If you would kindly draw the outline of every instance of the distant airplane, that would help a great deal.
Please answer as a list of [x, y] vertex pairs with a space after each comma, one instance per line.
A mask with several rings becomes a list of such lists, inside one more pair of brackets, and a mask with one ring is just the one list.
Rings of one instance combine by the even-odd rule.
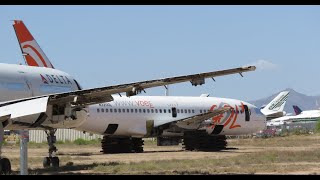
[[267, 126], [279, 126], [284, 124], [297, 123], [312, 123], [316, 122], [320, 120], [320, 110], [312, 110], [302, 111], [297, 105], [293, 105], [293, 109], [294, 109], [296, 115], [294, 116], [285, 116], [273, 119], [272, 120], [267, 122]]
[[261, 112], [267, 117], [267, 121], [276, 118], [281, 117], [286, 115], [286, 113], [284, 110], [285, 105], [289, 95], [290, 91], [282, 91], [284, 92], [280, 92], [270, 103], [265, 106], [261, 108]]
[[[78, 82], [70, 75], [55, 68], [21, 20], [15, 20], [13, 25], [23, 54], [27, 65], [0, 64], [0, 151], [3, 140], [4, 130], [35, 129], [45, 130], [48, 136], [49, 156], [44, 158], [43, 165], [48, 166], [59, 167], [59, 159], [56, 155], [55, 132], [57, 128], [76, 128], [85, 131], [99, 133], [105, 135], [102, 143], [103, 149], [109, 152], [134, 150], [134, 152], [142, 152], [143, 137], [167, 136], [183, 134], [185, 148], [189, 150], [199, 150], [209, 148], [215, 148], [220, 149], [226, 146], [226, 135], [234, 135], [251, 134], [265, 128], [265, 117], [255, 105], [239, 100], [233, 99], [206, 97], [180, 97], [166, 96], [162, 97], [146, 96], [140, 96], [134, 97], [149, 88], [184, 82], [189, 82], [194, 86], [205, 84], [205, 79], [221, 76], [246, 72], [255, 70], [256, 66], [248, 66], [211, 72], [130, 83], [87, 89], [83, 89]], [[1, 174], [8, 174], [12, 171], [9, 159], [1, 158]], [[127, 97], [111, 96], [125, 92]]]

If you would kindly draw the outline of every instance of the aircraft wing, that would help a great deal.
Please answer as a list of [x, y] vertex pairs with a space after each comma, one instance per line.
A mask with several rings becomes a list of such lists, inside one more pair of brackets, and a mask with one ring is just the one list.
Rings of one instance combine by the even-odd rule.
[[213, 117], [224, 113], [233, 109], [230, 107], [223, 107], [215, 110], [200, 114], [176, 121], [175, 124], [176, 125], [181, 128], [186, 129], [198, 129], [203, 121], [207, 120]]
[[245, 66], [236, 68], [210, 72], [189, 75], [183, 76], [172, 77], [160, 79], [145, 81], [117, 85], [94, 88], [76, 91], [70, 92], [53, 94], [49, 95], [50, 97], [49, 104], [61, 104], [70, 103], [74, 106], [82, 106], [99, 103], [113, 101], [112, 94], [122, 93], [126, 93], [128, 97], [136, 95], [140, 93], [145, 89], [155, 87], [162, 86], [184, 82], [190, 81], [193, 86], [201, 85], [205, 83], [205, 78], [211, 78], [233, 74], [238, 73], [242, 75], [242, 72], [253, 71], [257, 68], [254, 66]]
[[[83, 108], [87, 105], [113, 101], [112, 93], [113, 94], [126, 92], [127, 96], [132, 96], [138, 94], [145, 89], [160, 86], [190, 81], [193, 86], [201, 85], [205, 83], [205, 78], [211, 78], [238, 73], [241, 73], [249, 71], [253, 71], [257, 68], [254, 66], [247, 66], [232, 69], [188, 75], [146, 81], [110, 86], [74, 91], [69, 92], [52, 94], [26, 98], [8, 101], [0, 103], [0, 120], [7, 125], [17, 123], [25, 123], [20, 125], [26, 125], [30, 127], [40, 127], [44, 125], [43, 123], [47, 118], [52, 119], [53, 115], [63, 115], [64, 118], [58, 120], [76, 119], [76, 113], [81, 111], [83, 113]], [[202, 121], [211, 117], [218, 113], [222, 113], [222, 109], [194, 116], [177, 123], [177, 125], [191, 127], [190, 124], [198, 124]], [[22, 119], [26, 119], [33, 115], [39, 117], [34, 121], [21, 121]]]
[[[196, 130], [200, 129], [205, 124], [201, 123], [212, 118], [215, 116], [219, 115], [232, 110], [234, 108], [230, 107], [224, 107], [211, 111], [209, 111], [205, 113], [199, 114], [193, 116], [178, 120], [179, 121], [173, 121], [157, 126], [158, 131], [175, 132], [180, 132], [184, 130]], [[211, 123], [207, 125], [214, 125]]]

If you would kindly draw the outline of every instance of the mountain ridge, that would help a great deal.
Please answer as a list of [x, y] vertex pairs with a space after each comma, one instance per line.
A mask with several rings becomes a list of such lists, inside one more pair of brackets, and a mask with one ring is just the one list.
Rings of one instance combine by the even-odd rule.
[[[298, 92], [293, 89], [289, 88], [287, 88], [281, 91], [290, 91], [284, 110], [285, 111], [288, 113], [293, 113], [294, 115], [294, 111], [292, 107], [293, 105], [297, 105], [301, 110], [312, 110], [319, 109], [320, 107], [320, 96], [309, 96], [302, 93]], [[279, 92], [275, 93], [270, 96], [256, 100], [250, 101], [249, 102], [258, 107], [260, 107], [267, 104], [281, 92], [280, 90]]]

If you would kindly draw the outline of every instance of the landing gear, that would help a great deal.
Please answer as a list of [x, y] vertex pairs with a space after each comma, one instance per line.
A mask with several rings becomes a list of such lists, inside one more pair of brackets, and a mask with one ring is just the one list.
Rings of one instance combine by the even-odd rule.
[[58, 168], [59, 166], [59, 159], [56, 155], [57, 150], [58, 150], [54, 144], [55, 142], [56, 144], [56, 137], [55, 135], [56, 129], [50, 129], [45, 131], [47, 135], [47, 139], [49, 148], [49, 153], [48, 151], [49, 157], [44, 157], [43, 162], [43, 167], [48, 167], [52, 166], [54, 168]]
[[102, 147], [102, 151], [104, 154], [113, 153], [141, 153], [143, 152], [143, 148], [144, 142], [142, 139], [143, 138], [134, 138], [128, 137], [130, 138], [124, 137], [112, 137], [104, 135], [103, 139], [101, 142]]
[[216, 151], [225, 150], [227, 146], [226, 136], [224, 135], [217, 135], [211, 136], [206, 133], [206, 131], [191, 131], [189, 132], [185, 132], [183, 138], [183, 147], [185, 150], [192, 151]]
[[10, 159], [5, 158], [1, 158], [1, 152], [2, 144], [4, 137], [4, 130], [3, 125], [0, 121], [0, 175], [4, 174], [6, 175], [11, 174], [11, 164], [9, 160]]

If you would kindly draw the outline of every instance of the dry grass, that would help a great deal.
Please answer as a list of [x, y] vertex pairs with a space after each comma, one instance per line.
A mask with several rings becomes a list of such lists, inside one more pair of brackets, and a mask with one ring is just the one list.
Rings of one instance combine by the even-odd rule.
[[[67, 143], [57, 145], [59, 150], [58, 152], [61, 167], [58, 169], [42, 169], [42, 160], [47, 154], [47, 144], [30, 144], [29, 159], [30, 174], [319, 174], [320, 170], [320, 134], [316, 135], [294, 135], [286, 137], [279, 137], [264, 139], [228, 139], [229, 146], [238, 148], [220, 152], [188, 152], [181, 151], [181, 146], [167, 147], [160, 147], [156, 146], [156, 141], [145, 141], [145, 153], [131, 154], [108, 154], [104, 155], [99, 152], [101, 147], [99, 143], [88, 145], [78, 145]], [[9, 156], [16, 174], [18, 173], [19, 161], [19, 146], [13, 147], [11, 150], [8, 146], [4, 148], [4, 155]]]
[[239, 174], [270, 173], [288, 173], [294, 171], [300, 171], [309, 170], [313, 168], [320, 168], [320, 151], [298, 151], [294, 152], [290, 151], [271, 151], [269, 152], [263, 152], [251, 153], [233, 157], [217, 159], [212, 159], [180, 160], [174, 160], [148, 161], [137, 163], [123, 163], [115, 162], [102, 164], [98, 164], [92, 168], [94, 172], [110, 174], [218, 174], [222, 173]]
[[319, 144], [320, 140], [320, 134], [315, 134], [317, 135], [294, 135], [283, 137], [276, 137], [263, 139], [259, 138], [243, 139], [232, 139], [228, 140], [228, 145], [233, 146], [245, 146], [266, 147], [300, 147], [309, 146], [315, 144]]

